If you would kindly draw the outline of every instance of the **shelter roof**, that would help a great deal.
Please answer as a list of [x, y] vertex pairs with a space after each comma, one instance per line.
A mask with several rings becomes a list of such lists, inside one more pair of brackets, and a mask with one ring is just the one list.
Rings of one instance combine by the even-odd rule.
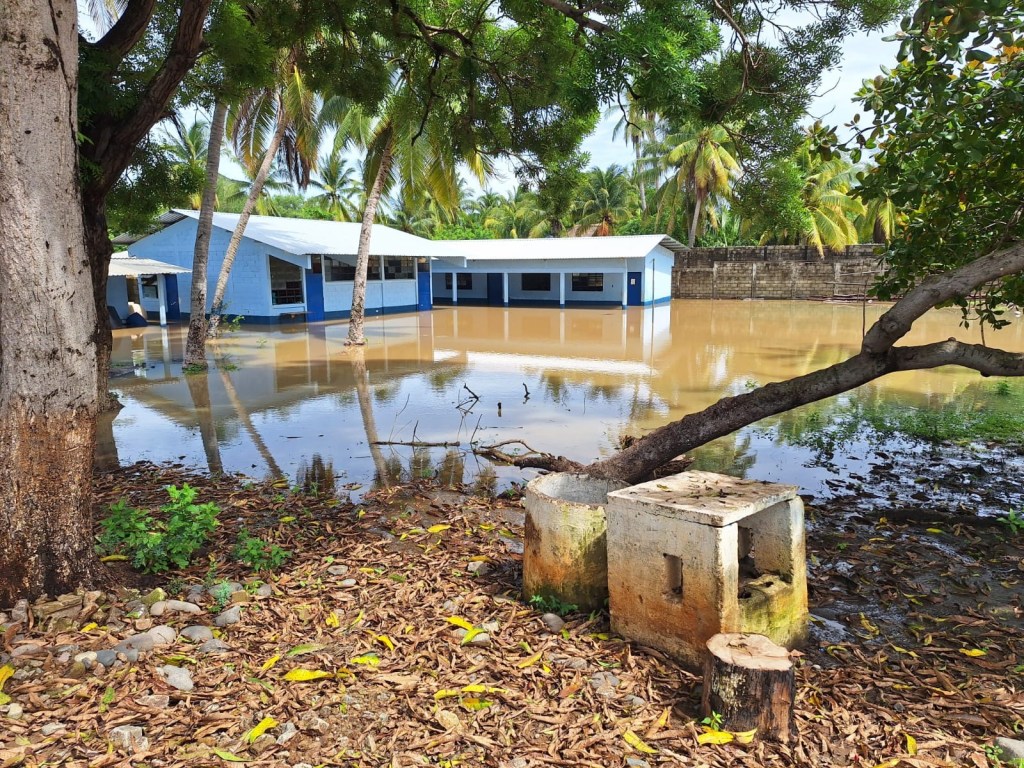
[[588, 237], [538, 238], [455, 241], [439, 241], [455, 252], [457, 258], [469, 261], [502, 261], [554, 259], [587, 260], [638, 258], [646, 257], [655, 247], [662, 246], [674, 254], [685, 252], [687, 247], [668, 235], [653, 234], [647, 235]]
[[190, 273], [191, 269], [152, 259], [135, 257], [123, 252], [119, 252], [112, 255], [107, 275], [114, 276], [131, 276], [135, 277], [143, 275], [168, 274], [185, 274]]

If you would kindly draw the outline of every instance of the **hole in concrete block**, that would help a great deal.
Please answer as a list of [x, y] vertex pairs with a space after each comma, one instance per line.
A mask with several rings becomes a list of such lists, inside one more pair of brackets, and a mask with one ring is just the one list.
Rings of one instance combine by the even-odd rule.
[[740, 579], [757, 579], [761, 574], [756, 564], [755, 543], [755, 533], [750, 527], [738, 526], [738, 540], [737, 544], [739, 558], [738, 562]]
[[683, 593], [683, 577], [680, 557], [664, 554], [665, 564], [665, 588], [666, 596], [672, 600], [681, 600]]

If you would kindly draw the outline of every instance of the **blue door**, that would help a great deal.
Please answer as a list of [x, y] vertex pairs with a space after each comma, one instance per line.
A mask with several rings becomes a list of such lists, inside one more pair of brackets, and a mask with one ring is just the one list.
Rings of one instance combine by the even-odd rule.
[[319, 270], [305, 269], [306, 285], [306, 322], [313, 322], [323, 321], [325, 317], [325, 311], [323, 281], [323, 275]]
[[642, 295], [642, 272], [629, 272], [627, 275], [627, 305], [632, 306], [639, 306], [643, 304]]
[[425, 264], [418, 265], [417, 280], [418, 294], [417, 309], [421, 311], [432, 309], [431, 274], [429, 270], [429, 266]]
[[487, 273], [487, 304], [490, 306], [501, 306], [503, 303], [503, 281], [501, 273]]

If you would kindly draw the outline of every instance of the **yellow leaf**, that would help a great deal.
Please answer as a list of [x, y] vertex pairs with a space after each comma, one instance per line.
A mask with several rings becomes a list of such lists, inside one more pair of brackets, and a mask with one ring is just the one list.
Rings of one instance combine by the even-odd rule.
[[483, 630], [475, 628], [470, 628], [472, 629], [467, 630], [460, 643], [462, 645], [468, 644], [474, 638], [479, 634], [483, 634]]
[[13, 667], [5, 664], [6, 665], [0, 666], [0, 691], [2, 691], [5, 683], [14, 673]]
[[671, 709], [666, 707], [661, 714], [655, 724], [655, 727], [659, 728], [663, 728], [667, 726], [669, 720]]
[[434, 697], [435, 700], [440, 700], [444, 698], [452, 697], [456, 697], [461, 695], [460, 691], [452, 689], [442, 689], [435, 692]]
[[269, 729], [277, 726], [278, 722], [272, 717], [269, 716], [264, 718], [246, 734], [245, 738], [250, 744], [254, 742]]
[[395, 649], [395, 645], [389, 636], [385, 635], [375, 635], [376, 639], [388, 648], [392, 653]]
[[445, 524], [438, 524], [430, 527], [426, 530], [430, 533], [439, 533], [449, 529], [453, 526]]
[[461, 699], [460, 704], [466, 709], [470, 711], [477, 711], [485, 709], [493, 705], [495, 703], [489, 700], [472, 697], [468, 697]]
[[895, 768], [902, 760], [895, 758], [886, 761], [873, 767], [874, 768]]
[[321, 644], [309, 643], [296, 645], [285, 654], [289, 657], [294, 657], [322, 650], [327, 647]]
[[969, 649], [965, 649], [961, 648], [959, 652], [964, 655], [972, 658], [986, 655], [986, 651], [976, 648]]
[[351, 659], [351, 663], [375, 666], [380, 665], [380, 658], [376, 653], [370, 652]]
[[312, 681], [324, 678], [333, 677], [332, 673], [320, 670], [311, 670], [300, 668], [288, 671], [284, 676], [285, 680], [301, 682]]
[[732, 732], [736, 742], [740, 744], [750, 744], [753, 740], [756, 734], [757, 728], [751, 730], [742, 732]]
[[516, 664], [517, 667], [523, 669], [530, 667], [541, 659], [543, 651], [539, 651]]
[[655, 749], [646, 744], [640, 737], [628, 728], [623, 735], [624, 741], [638, 751], [647, 754], [657, 754], [658, 750]]
[[909, 734], [905, 734], [907, 746], [907, 753], [911, 755], [917, 755], [917, 744], [916, 740], [913, 736]]
[[365, 612], [361, 609], [357, 616], [348, 626], [349, 630], [354, 627], [363, 622], [365, 616]]
[[460, 692], [467, 693], [506, 694], [510, 692], [506, 689], [498, 687], [487, 686], [479, 684], [472, 684], [464, 686]]
[[469, 558], [469, 562], [491, 562], [491, 558], [486, 555], [479, 555]]
[[290, 523], [296, 520], [296, 516], [286, 516], [279, 518], [279, 523]]
[[80, 632], [86, 633], [98, 628], [98, 624], [94, 622], [89, 622], [81, 628]]
[[474, 628], [472, 624], [466, 620], [460, 617], [456, 616], [452, 616], [447, 619], [447, 622], [454, 625], [467, 630], [467, 631]]
[[340, 628], [340, 621], [337, 615], [333, 611], [326, 617], [325, 622], [328, 627], [336, 628]]
[[7, 693], [0, 692], [0, 706], [5, 706], [11, 702], [11, 698]]
[[129, 558], [125, 555], [121, 554], [112, 554], [100, 558], [100, 562], [119, 562], [128, 561]]
[[940, 528], [927, 528], [926, 531], [930, 533], [936, 534], [940, 534], [944, 531]]
[[718, 745], [728, 743], [734, 741], [734, 736], [731, 732], [706, 729], [704, 733], [700, 734], [697, 738], [698, 744], [713, 744]]
[[280, 654], [276, 654], [268, 659], [261, 667], [261, 671], [267, 671], [271, 669], [281, 658]]
[[214, 754], [226, 761], [233, 762], [248, 762], [245, 758], [240, 757], [228, 751], [219, 749], [214, 749]]

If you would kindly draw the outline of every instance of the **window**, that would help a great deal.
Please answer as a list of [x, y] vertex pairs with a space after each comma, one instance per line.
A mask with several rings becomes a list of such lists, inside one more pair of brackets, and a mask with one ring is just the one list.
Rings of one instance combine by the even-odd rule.
[[384, 256], [384, 272], [385, 280], [409, 280], [414, 279], [415, 275], [414, 260], [412, 257]]
[[551, 275], [548, 273], [524, 273], [521, 277], [521, 289], [524, 291], [551, 291]]
[[[323, 269], [326, 282], [339, 282], [343, 281], [352, 282], [355, 278], [355, 256], [345, 257], [345, 261], [338, 257], [331, 257], [323, 256]], [[378, 257], [370, 256], [367, 271], [367, 280], [380, 280], [380, 261]]]
[[270, 276], [272, 305], [300, 304], [304, 302], [303, 283], [303, 268], [272, 256], [270, 256]]
[[572, 273], [571, 278], [571, 290], [575, 292], [602, 292], [604, 289], [604, 275], [601, 273]]
[[157, 282], [160, 276], [154, 275], [145, 275], [140, 278], [142, 298], [149, 299], [157, 299], [159, 295]]
[[[473, 287], [473, 278], [472, 274], [466, 273], [458, 273], [456, 283], [458, 290], [471, 290]], [[444, 276], [444, 285], [445, 289], [450, 290], [452, 289], [452, 274], [447, 272]]]

